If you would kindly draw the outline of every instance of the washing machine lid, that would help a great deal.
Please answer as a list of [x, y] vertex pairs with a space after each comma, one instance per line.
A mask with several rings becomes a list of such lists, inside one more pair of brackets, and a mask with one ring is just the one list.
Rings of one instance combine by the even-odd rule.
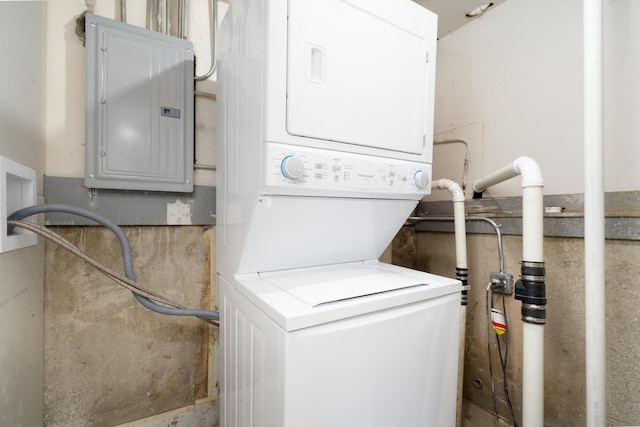
[[318, 307], [323, 305], [342, 302], [358, 298], [404, 289], [430, 285], [417, 278], [403, 273], [394, 272], [378, 268], [352, 268], [346, 269], [313, 272], [292, 276], [275, 277], [267, 280], [273, 285], [306, 303], [312, 307]]
[[462, 285], [456, 280], [374, 261], [345, 264], [267, 273], [243, 278], [239, 277], [238, 290], [287, 331], [300, 329], [376, 311], [459, 293]]

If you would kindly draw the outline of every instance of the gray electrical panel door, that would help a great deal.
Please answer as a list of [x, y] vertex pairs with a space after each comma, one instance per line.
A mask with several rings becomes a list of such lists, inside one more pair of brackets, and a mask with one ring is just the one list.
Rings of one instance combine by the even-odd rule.
[[92, 188], [188, 192], [193, 192], [193, 87], [193, 48], [190, 42], [87, 13], [86, 18], [86, 131], [85, 186]]

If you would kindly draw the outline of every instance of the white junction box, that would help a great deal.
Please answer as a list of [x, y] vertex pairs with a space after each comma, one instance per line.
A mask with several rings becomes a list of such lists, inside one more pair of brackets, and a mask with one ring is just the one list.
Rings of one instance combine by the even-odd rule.
[[12, 213], [20, 209], [31, 206], [36, 204], [36, 175], [35, 171], [11, 160], [7, 158], [0, 156], [0, 253], [22, 248], [36, 245], [37, 241], [37, 236], [31, 232], [16, 227], [14, 234], [8, 235], [8, 230], [7, 217]]

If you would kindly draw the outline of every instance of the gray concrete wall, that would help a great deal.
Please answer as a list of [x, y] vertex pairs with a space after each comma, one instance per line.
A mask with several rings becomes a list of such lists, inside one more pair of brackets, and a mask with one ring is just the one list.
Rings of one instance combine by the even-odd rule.
[[[210, 327], [198, 319], [163, 316], [145, 309], [125, 290], [103, 276], [90, 266], [57, 245], [47, 243], [44, 305], [45, 319], [44, 408], [45, 426], [101, 426], [114, 425], [139, 419], [189, 405], [208, 395]], [[135, 271], [140, 285], [190, 307], [208, 308], [211, 300], [211, 266], [214, 234], [212, 229], [194, 226], [164, 226], [160, 227], [125, 227], [132, 246]], [[111, 233], [99, 227], [50, 227], [55, 231], [109, 267], [123, 271], [119, 245]]]
[[[584, 285], [584, 248], [582, 239], [570, 238], [544, 238], [545, 249], [547, 296], [547, 322], [545, 329], [545, 425], [584, 425], [586, 421], [585, 404]], [[640, 334], [638, 310], [640, 299], [637, 290], [637, 278], [640, 274], [640, 241], [607, 240], [606, 246], [607, 292], [607, 367], [608, 425], [640, 425]], [[485, 292], [491, 272], [499, 271], [495, 235], [468, 235], [470, 293], [467, 318], [464, 384], [464, 397], [488, 411], [493, 411], [493, 404], [487, 352], [487, 319], [485, 307]], [[411, 227], [404, 227], [393, 242], [394, 263], [454, 278], [455, 258], [453, 233], [415, 232]], [[522, 330], [520, 318], [520, 302], [507, 295], [506, 300], [509, 333], [509, 349], [507, 379], [511, 398], [519, 423], [521, 418]], [[522, 239], [518, 236], [504, 236], [505, 269], [518, 279], [522, 250]], [[509, 413], [504, 401], [495, 334], [490, 335], [498, 412], [509, 419]], [[496, 304], [501, 306], [501, 299], [495, 298]]]

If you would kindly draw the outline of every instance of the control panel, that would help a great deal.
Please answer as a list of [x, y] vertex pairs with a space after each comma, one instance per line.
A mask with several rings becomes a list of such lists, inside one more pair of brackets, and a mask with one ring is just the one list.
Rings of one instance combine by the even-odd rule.
[[394, 159], [296, 146], [268, 142], [265, 146], [265, 166], [267, 187], [289, 188], [299, 190], [323, 190], [329, 192], [357, 191], [401, 195], [417, 194], [421, 197], [430, 193], [431, 181], [431, 165]]

